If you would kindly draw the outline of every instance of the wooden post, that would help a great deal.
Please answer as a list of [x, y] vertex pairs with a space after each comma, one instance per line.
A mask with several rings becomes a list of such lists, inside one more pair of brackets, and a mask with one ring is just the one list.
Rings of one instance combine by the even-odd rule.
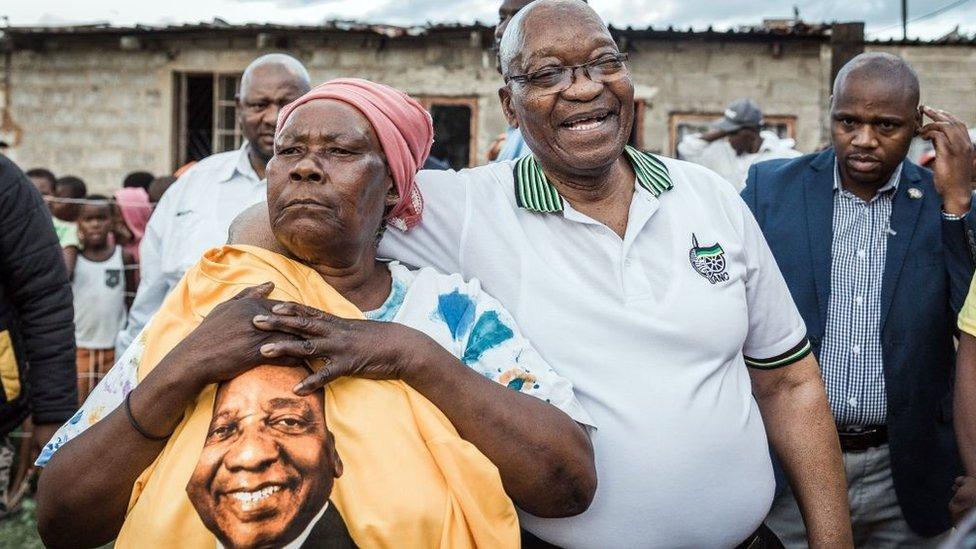
[[907, 30], [908, 8], [908, 0], [902, 0], [901, 3], [902, 23], [903, 35], [903, 40], [907, 41]]
[[831, 52], [831, 68], [830, 87], [832, 87], [837, 74], [845, 64], [856, 56], [864, 52], [864, 22], [854, 22], [852, 23], [833, 23], [831, 30], [830, 44]]

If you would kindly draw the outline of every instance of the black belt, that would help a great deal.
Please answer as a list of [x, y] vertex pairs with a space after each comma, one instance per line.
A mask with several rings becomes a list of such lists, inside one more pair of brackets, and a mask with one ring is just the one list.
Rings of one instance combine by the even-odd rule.
[[863, 452], [876, 447], [886, 444], [888, 440], [887, 426], [883, 425], [878, 425], [874, 426], [847, 426], [838, 428], [838, 434], [841, 447], [843, 452]]
[[744, 541], [735, 548], [737, 549], [784, 549], [784, 546], [774, 532], [768, 528], [765, 524], [761, 524], [759, 528], [750, 536]]

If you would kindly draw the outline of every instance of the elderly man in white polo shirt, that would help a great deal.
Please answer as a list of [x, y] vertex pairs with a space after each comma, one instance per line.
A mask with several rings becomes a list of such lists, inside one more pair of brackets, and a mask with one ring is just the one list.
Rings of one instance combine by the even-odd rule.
[[265, 166], [273, 154], [273, 137], [279, 109], [310, 90], [310, 80], [306, 69], [296, 58], [283, 54], [267, 54], [254, 60], [243, 73], [237, 99], [237, 117], [246, 141], [240, 149], [212, 155], [195, 165], [174, 183], [161, 200], [148, 223], [141, 247], [140, 271], [141, 280], [126, 326], [116, 340], [116, 356], [121, 356], [159, 307], [171, 289], [206, 250], [226, 242], [230, 224], [237, 215], [248, 207], [264, 200], [266, 195]]
[[537, 0], [522, 10], [507, 28], [499, 51], [506, 84], [499, 93], [510, 125], [519, 127], [535, 156], [457, 172], [422, 172], [419, 182], [426, 202], [423, 223], [409, 232], [389, 230], [380, 247], [383, 255], [480, 279], [486, 289], [504, 303], [546, 359], [574, 382], [580, 400], [597, 423], [592, 435], [598, 466], [598, 490], [589, 511], [574, 518], [542, 519], [522, 514], [523, 527], [548, 543], [566, 547], [731, 547], [766, 536], [761, 524], [772, 502], [774, 482], [767, 441], [778, 454], [801, 501], [812, 547], [844, 547], [852, 544], [840, 450], [816, 361], [810, 353], [803, 322], [755, 221], [740, 197], [713, 172], [692, 164], [654, 156], [626, 146], [633, 122], [633, 87], [625, 61], [599, 16], [579, 0]]
[[[840, 449], [817, 364], [810, 351], [803, 322], [755, 220], [740, 197], [713, 172], [693, 164], [654, 156], [626, 146], [633, 122], [633, 86], [622, 54], [598, 15], [579, 0], [536, 0], [513, 19], [503, 38], [500, 53], [506, 84], [499, 92], [509, 122], [520, 129], [535, 155], [459, 172], [421, 172], [417, 179], [426, 204], [421, 224], [409, 231], [389, 230], [381, 243], [380, 254], [481, 279], [483, 286], [506, 305], [546, 360], [574, 382], [579, 398], [597, 425], [591, 432], [598, 470], [598, 489], [588, 511], [574, 518], [545, 519], [521, 513], [522, 526], [532, 534], [523, 547], [551, 544], [566, 547], [777, 547], [774, 535], [761, 524], [773, 500], [774, 482], [768, 443], [776, 451], [798, 495], [812, 547], [851, 547], [852, 541]], [[257, 207], [248, 214], [253, 223], [267, 225], [267, 214]]]

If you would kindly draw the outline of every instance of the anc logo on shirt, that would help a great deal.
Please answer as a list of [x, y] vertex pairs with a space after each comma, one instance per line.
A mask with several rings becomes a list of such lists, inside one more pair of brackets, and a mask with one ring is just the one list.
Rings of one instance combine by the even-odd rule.
[[689, 257], [692, 267], [712, 284], [729, 280], [729, 275], [726, 271], [726, 266], [725, 253], [720, 244], [716, 243], [710, 246], [704, 247], [700, 246], [696, 236], [693, 233], [692, 238], [693, 246], [689, 253]]

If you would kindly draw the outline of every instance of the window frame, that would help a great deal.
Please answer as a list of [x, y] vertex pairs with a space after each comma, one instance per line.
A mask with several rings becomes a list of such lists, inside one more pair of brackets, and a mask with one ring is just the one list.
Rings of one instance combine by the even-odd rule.
[[[240, 126], [237, 122], [238, 115], [236, 99], [243, 73], [223, 72], [214, 74], [214, 106], [213, 129], [213, 139], [212, 150], [216, 153], [239, 149], [244, 141]], [[223, 107], [234, 107], [234, 117], [229, 121], [231, 130], [226, 128], [227, 121], [223, 120]], [[225, 80], [230, 82], [232, 86], [234, 99], [224, 99], [222, 91]], [[235, 146], [231, 149], [225, 149], [221, 150], [222, 138], [228, 136], [232, 136]]]
[[[229, 80], [235, 89], [235, 98], [242, 73], [234, 71], [173, 71], [173, 93], [174, 99], [172, 120], [174, 127], [172, 142], [173, 152], [173, 170], [177, 169], [191, 160], [187, 157], [188, 133], [187, 106], [188, 78], [193, 77], [209, 76], [213, 79], [212, 98], [211, 155], [227, 151], [222, 146], [222, 138], [232, 135], [236, 148], [240, 148], [244, 138], [237, 122], [236, 99], [226, 99], [222, 97], [224, 83]], [[233, 120], [225, 121], [223, 111], [224, 107], [234, 107]]]
[[631, 141], [633, 146], [641, 150], [645, 150], [645, 139], [644, 132], [646, 113], [649, 104], [646, 99], [639, 98], [635, 98], [634, 103], [634, 115]]
[[479, 126], [478, 122], [480, 117], [479, 106], [479, 98], [473, 95], [455, 96], [429, 95], [412, 95], [430, 114], [433, 106], [464, 106], [469, 108], [471, 113], [469, 131], [469, 153], [468, 168], [478, 166], [478, 143], [479, 145], [478, 132]]

